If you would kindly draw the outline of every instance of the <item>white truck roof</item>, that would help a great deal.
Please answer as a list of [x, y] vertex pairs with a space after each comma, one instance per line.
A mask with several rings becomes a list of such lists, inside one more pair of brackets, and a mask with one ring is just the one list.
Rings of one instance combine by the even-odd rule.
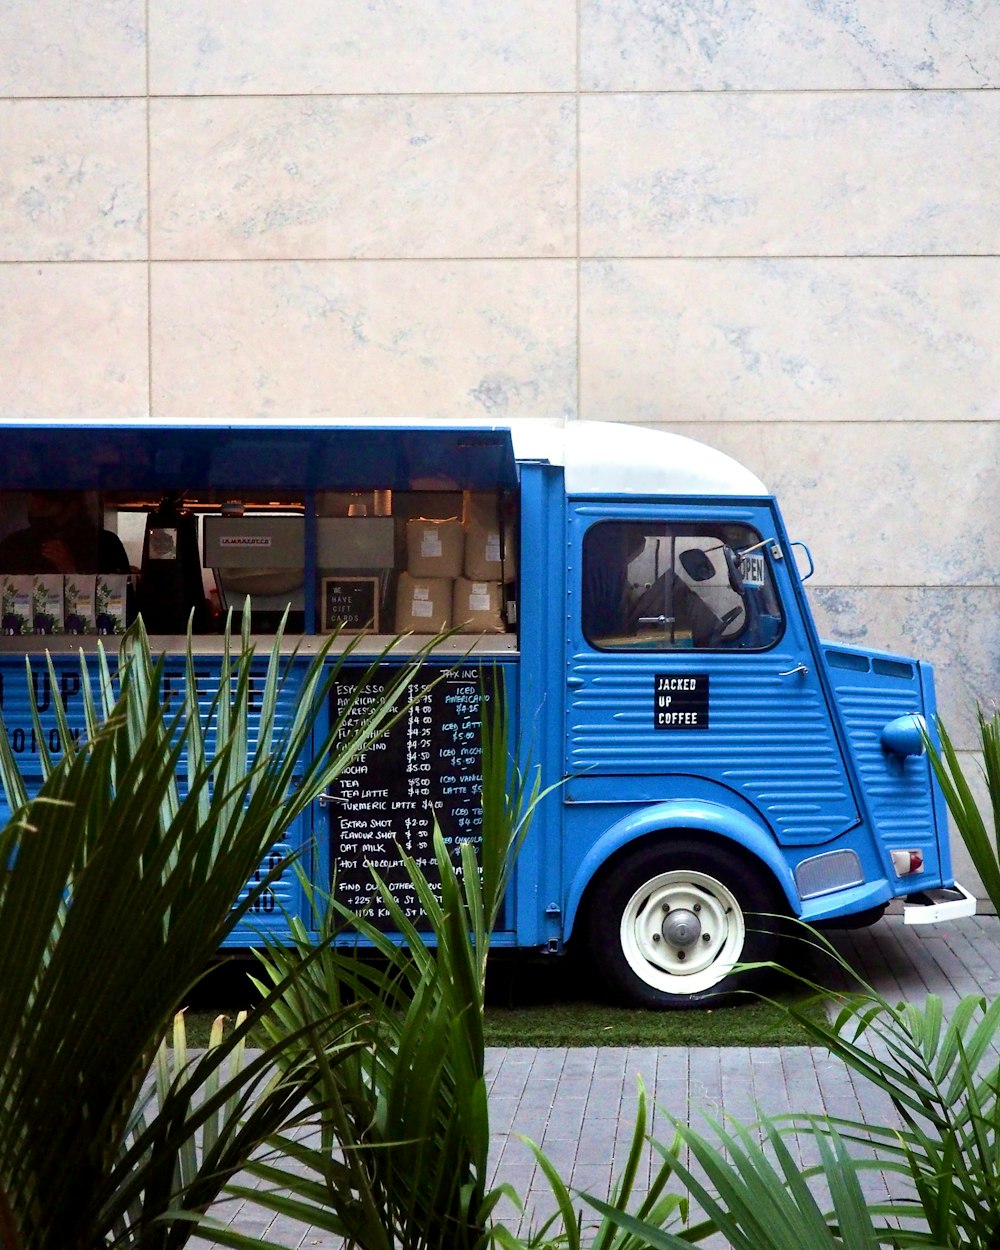
[[567, 494], [716, 495], [765, 496], [770, 493], [757, 476], [728, 455], [695, 440], [673, 433], [622, 423], [590, 421], [570, 421], [556, 424], [528, 419], [510, 423], [516, 459], [540, 459], [564, 466]]

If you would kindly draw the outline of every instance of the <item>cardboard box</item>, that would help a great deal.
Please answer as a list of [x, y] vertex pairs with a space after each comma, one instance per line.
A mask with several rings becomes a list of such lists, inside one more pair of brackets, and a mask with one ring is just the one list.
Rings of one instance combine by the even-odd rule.
[[440, 578], [416, 578], [405, 572], [400, 574], [397, 587], [395, 629], [397, 633], [411, 632], [432, 634], [441, 632], [450, 628], [453, 591], [452, 579]]
[[54, 634], [63, 632], [63, 573], [35, 574], [32, 578], [31, 617], [33, 634]]
[[498, 515], [496, 494], [468, 492], [464, 499], [465, 529], [465, 550], [463, 572], [467, 579], [479, 581], [513, 580], [515, 567], [513, 528], [508, 522], [504, 524], [502, 539]]
[[29, 575], [0, 574], [0, 631], [6, 636], [28, 634], [32, 633], [32, 605], [33, 577]]
[[482, 581], [460, 578], [455, 581], [453, 595], [452, 618], [453, 624], [461, 633], [505, 633], [505, 625], [501, 614], [502, 600], [502, 585], [498, 582]]
[[437, 579], [444, 578], [452, 579], [461, 576], [463, 569], [465, 537], [462, 522], [456, 518], [444, 520], [415, 518], [408, 521], [406, 526], [407, 570], [412, 577]]
[[331, 573], [354, 570], [391, 569], [395, 561], [395, 531], [393, 517], [319, 518], [317, 522], [317, 562], [321, 570]]
[[124, 633], [126, 622], [126, 600], [128, 576], [124, 574], [98, 574], [95, 580], [95, 616], [97, 633], [107, 635]]
[[96, 623], [95, 576], [74, 573], [65, 575], [63, 579], [64, 621], [65, 632], [71, 634], [91, 634], [96, 632]]

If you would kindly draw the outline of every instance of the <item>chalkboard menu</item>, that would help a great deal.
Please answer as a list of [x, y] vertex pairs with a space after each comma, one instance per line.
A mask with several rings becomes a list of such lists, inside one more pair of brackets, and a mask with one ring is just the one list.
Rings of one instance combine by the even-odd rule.
[[[411, 855], [431, 882], [438, 880], [432, 840], [435, 815], [456, 863], [462, 841], [481, 841], [482, 750], [481, 739], [482, 702], [486, 697], [480, 666], [465, 666], [448, 674], [417, 701], [394, 727], [356, 759], [329, 788], [331, 856], [335, 874], [335, 897], [354, 910], [363, 910], [371, 900], [370, 919], [381, 928], [389, 928], [387, 910], [374, 896], [371, 872], [374, 868], [419, 927], [420, 907], [399, 858], [398, 846]], [[359, 719], [370, 714], [379, 701], [382, 683], [377, 680], [365, 686], [342, 729], [345, 738]], [[331, 692], [331, 720], [346, 707], [356, 687], [346, 676]], [[430, 679], [425, 675], [407, 690], [406, 702], [415, 697]]]

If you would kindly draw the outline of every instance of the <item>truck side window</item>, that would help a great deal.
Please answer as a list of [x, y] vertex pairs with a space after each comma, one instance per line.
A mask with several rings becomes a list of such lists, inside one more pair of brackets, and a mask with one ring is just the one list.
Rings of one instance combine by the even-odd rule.
[[732, 649], [763, 650], [774, 644], [782, 633], [783, 619], [761, 535], [746, 525], [725, 523], [605, 522], [595, 523], [585, 535], [583, 553], [583, 633], [592, 646], [605, 650]]

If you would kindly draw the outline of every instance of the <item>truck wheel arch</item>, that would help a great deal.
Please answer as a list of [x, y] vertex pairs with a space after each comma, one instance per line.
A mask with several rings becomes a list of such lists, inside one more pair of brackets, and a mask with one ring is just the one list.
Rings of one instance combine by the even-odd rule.
[[667, 842], [673, 837], [704, 836], [706, 844], [713, 842], [743, 855], [772, 877], [791, 914], [800, 915], [801, 906], [792, 874], [768, 830], [748, 815], [722, 804], [703, 802], [666, 801], [634, 811], [613, 825], [589, 849], [577, 868], [566, 897], [564, 924], [564, 938], [572, 937], [589, 889], [601, 875], [626, 858], [628, 853], [652, 842]]

